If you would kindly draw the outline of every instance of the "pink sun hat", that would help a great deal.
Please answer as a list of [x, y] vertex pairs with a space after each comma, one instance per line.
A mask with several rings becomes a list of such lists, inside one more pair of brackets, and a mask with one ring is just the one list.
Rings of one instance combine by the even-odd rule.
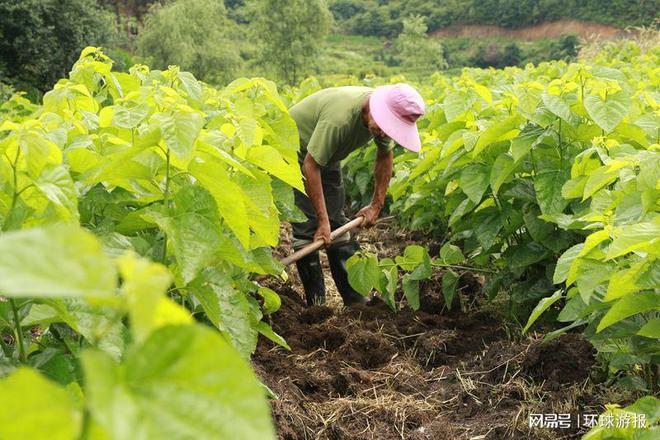
[[425, 110], [424, 100], [414, 88], [406, 84], [402, 83], [378, 87], [370, 96], [369, 101], [370, 112], [377, 125], [392, 139], [397, 143], [410, 151], [419, 152], [421, 147], [421, 142], [416, 123], [417, 119], [424, 114]]

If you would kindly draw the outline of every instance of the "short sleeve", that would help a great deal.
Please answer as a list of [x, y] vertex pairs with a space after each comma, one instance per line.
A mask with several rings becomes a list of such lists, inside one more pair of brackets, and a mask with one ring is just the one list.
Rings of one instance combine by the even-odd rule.
[[392, 140], [387, 139], [387, 140], [380, 138], [374, 137], [374, 142], [380, 150], [381, 149], [387, 151], [392, 151], [394, 147], [394, 141]]
[[316, 126], [307, 146], [307, 151], [320, 166], [326, 166], [341, 146], [342, 140], [342, 133], [340, 128], [326, 121], [320, 121]]

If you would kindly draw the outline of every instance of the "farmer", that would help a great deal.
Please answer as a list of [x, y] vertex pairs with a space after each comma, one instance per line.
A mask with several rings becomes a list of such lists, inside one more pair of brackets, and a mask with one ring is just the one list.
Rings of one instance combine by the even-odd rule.
[[[375, 223], [383, 206], [393, 166], [393, 141], [411, 151], [419, 152], [421, 144], [415, 121], [424, 113], [424, 101], [416, 90], [404, 83], [375, 88], [346, 86], [325, 89], [312, 94], [292, 107], [289, 112], [297, 124], [300, 138], [299, 162], [304, 179], [307, 196], [297, 191], [295, 195], [295, 205], [306, 214], [308, 221], [293, 224], [293, 246], [295, 250], [321, 238], [325, 243], [331, 274], [345, 305], [363, 303], [367, 300], [349, 285], [345, 263], [359, 248], [359, 244], [347, 233], [330, 243], [330, 232], [348, 222], [344, 213], [345, 195], [341, 174], [340, 161], [353, 151], [366, 145], [373, 138], [377, 146], [375, 169], [375, 188], [371, 203], [356, 214], [364, 217], [363, 226], [369, 227]], [[307, 305], [323, 304], [325, 300], [325, 285], [318, 251], [297, 261], [297, 268], [304, 287]]]

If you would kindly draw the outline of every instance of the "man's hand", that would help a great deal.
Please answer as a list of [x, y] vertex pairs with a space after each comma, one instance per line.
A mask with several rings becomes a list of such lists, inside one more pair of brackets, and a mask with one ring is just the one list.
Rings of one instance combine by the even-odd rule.
[[325, 242], [325, 246], [329, 245], [331, 241], [330, 236], [331, 232], [331, 228], [329, 222], [320, 222], [314, 235], [313, 240], [314, 241], [321, 239]]
[[361, 209], [357, 214], [356, 217], [363, 216], [364, 220], [361, 226], [364, 227], [370, 227], [374, 225], [379, 216], [381, 210], [381, 206], [372, 203]]

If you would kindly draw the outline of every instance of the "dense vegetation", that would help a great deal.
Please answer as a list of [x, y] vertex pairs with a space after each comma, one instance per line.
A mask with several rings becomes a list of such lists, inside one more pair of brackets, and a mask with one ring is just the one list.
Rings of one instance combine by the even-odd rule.
[[341, 29], [347, 29], [349, 33], [390, 37], [395, 36], [403, 29], [403, 19], [411, 15], [418, 14], [427, 17], [430, 31], [456, 24], [491, 24], [513, 28], [566, 18], [590, 21], [622, 27], [631, 26], [650, 25], [658, 15], [660, 4], [657, 0], [648, 1], [644, 0], [629, 1], [625, 0], [466, 0], [392, 0], [388, 1], [330, 0], [330, 8]]
[[[551, 339], [575, 327], [582, 328], [613, 375], [636, 389], [658, 391], [660, 288], [660, 202], [659, 121], [655, 96], [658, 86], [657, 69], [660, 53], [657, 48], [645, 56], [629, 46], [618, 57], [612, 56], [605, 65], [543, 63], [537, 67], [491, 71], [468, 70], [455, 79], [438, 75], [422, 88], [432, 110], [425, 119], [424, 144], [428, 146], [419, 159], [407, 153], [399, 156], [390, 193], [394, 199], [390, 210], [409, 227], [446, 240], [436, 260], [431, 260], [426, 250], [416, 245], [394, 261], [366, 254], [352, 261], [355, 287], [365, 293], [375, 287], [394, 309], [398, 267], [405, 272], [401, 285], [410, 305], [419, 308], [418, 281], [430, 277], [432, 266], [449, 267], [443, 278], [443, 294], [451, 307], [457, 280], [465, 270], [491, 272], [483, 293], [492, 299], [504, 294], [513, 320], [524, 322], [532, 312], [525, 330], [557, 301], [564, 303], [556, 318], [567, 325], [547, 335]], [[356, 155], [345, 164], [358, 199], [367, 189], [369, 165]], [[469, 266], [457, 271], [451, 268], [456, 265]]]
[[[127, 73], [111, 72], [112, 63], [99, 49], [86, 48], [67, 79], [59, 81], [37, 108], [18, 96], [2, 105], [0, 120], [0, 292], [1, 370], [6, 377], [0, 380], [0, 438], [76, 438], [81, 431], [85, 437], [125, 438], [122, 428], [144, 432], [148, 438], [197, 437], [269, 438], [273, 434], [264, 393], [246, 363], [261, 334], [287, 346], [261, 317], [279, 309], [279, 296], [253, 280], [252, 273], [278, 275], [283, 268], [272, 258], [270, 247], [278, 243], [280, 219], [296, 218], [291, 187], [303, 188], [296, 157], [297, 131], [271, 81], [239, 79], [220, 91], [209, 87], [174, 66], [164, 72], [137, 65]], [[39, 408], [40, 424], [30, 414]], [[44, 330], [38, 335], [29, 331], [36, 326]]]
[[[507, 336], [518, 341], [533, 331], [549, 340], [570, 333], [596, 349], [605, 390], [626, 390], [625, 408], [609, 407], [606, 414], [643, 413], [652, 428], [593, 429], [585, 439], [656, 439], [660, 425], [660, 344], [660, 53], [656, 33], [646, 48], [631, 42], [599, 45], [591, 56], [574, 63], [580, 41], [569, 36], [531, 46], [509, 41], [433, 40], [426, 31], [445, 24], [478, 22], [512, 26], [557, 18], [559, 13], [606, 23], [647, 24], [656, 16], [657, 1], [611, 2], [531, 0], [522, 2], [331, 1], [336, 27], [369, 36], [329, 35], [332, 17], [323, 0], [289, 2], [228, 0], [118, 1], [0, 1], [0, 256], [0, 438], [110, 438], [273, 438], [275, 429], [266, 398], [278, 397], [258, 380], [248, 362], [262, 337], [284, 352], [291, 349], [272, 319], [283, 301], [264, 279], [287, 278], [272, 250], [280, 241], [281, 221], [303, 220], [293, 201], [293, 188], [304, 189], [297, 160], [298, 132], [286, 108], [322, 87], [353, 84], [374, 86], [406, 80], [416, 86], [426, 100], [427, 112], [419, 122], [423, 146], [420, 156], [398, 148], [386, 208], [399, 228], [420, 236], [419, 243], [380, 257], [366, 250], [348, 260], [350, 284], [365, 296], [377, 290], [385, 313], [421, 308], [424, 283], [439, 279], [439, 314], [466, 311], [461, 281], [479, 279], [474, 297], [505, 316]], [[375, 145], [351, 154], [344, 163], [347, 190], [355, 208], [371, 199]], [[115, 64], [104, 50], [90, 44], [108, 44], [119, 62]], [[502, 68], [445, 70], [466, 65]]]

